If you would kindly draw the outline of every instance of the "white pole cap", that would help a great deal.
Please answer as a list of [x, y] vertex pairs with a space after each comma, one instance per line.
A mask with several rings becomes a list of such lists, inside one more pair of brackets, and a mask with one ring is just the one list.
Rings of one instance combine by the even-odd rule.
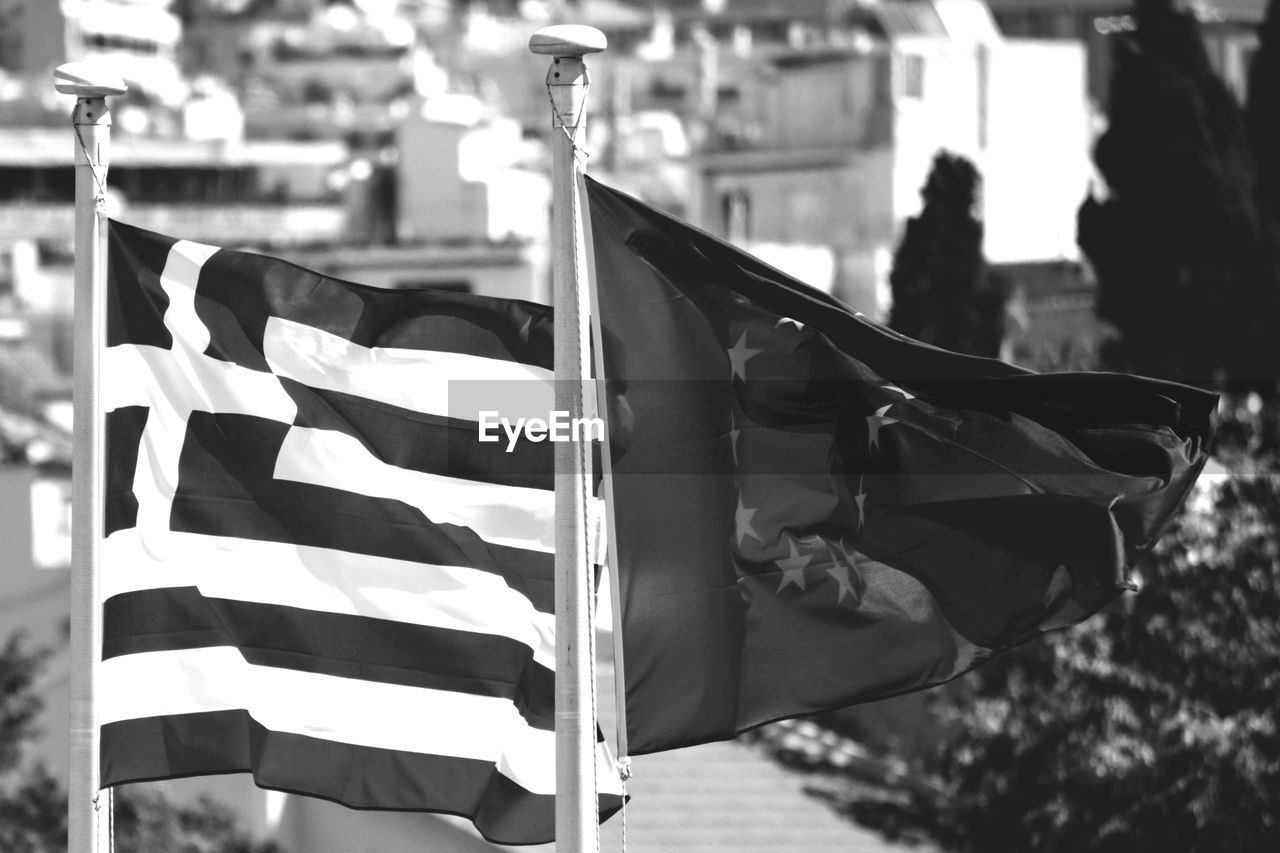
[[120, 76], [112, 72], [100, 63], [85, 61], [76, 61], [59, 65], [54, 72], [54, 84], [57, 92], [84, 98], [98, 98], [124, 94], [128, 87]]
[[580, 57], [587, 54], [601, 52], [607, 48], [607, 40], [603, 32], [593, 27], [582, 25], [556, 25], [540, 29], [531, 36], [528, 48], [535, 54], [559, 57]]

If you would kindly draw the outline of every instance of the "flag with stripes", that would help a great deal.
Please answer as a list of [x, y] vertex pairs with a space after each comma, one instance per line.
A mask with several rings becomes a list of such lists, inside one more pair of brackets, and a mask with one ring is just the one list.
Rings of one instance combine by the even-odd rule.
[[[262, 787], [326, 798], [355, 808], [434, 811], [468, 816], [483, 836], [500, 843], [544, 843], [554, 837], [553, 463], [550, 444], [478, 442], [477, 411], [509, 409], [513, 399], [551, 411], [552, 317], [546, 306], [428, 290], [383, 290], [340, 281], [276, 259], [177, 240], [114, 222], [110, 227], [108, 325], [101, 384], [108, 445], [106, 535], [102, 550], [103, 650], [98, 691], [102, 784], [246, 771]], [[621, 805], [618, 775], [602, 742], [598, 751], [601, 816]]]

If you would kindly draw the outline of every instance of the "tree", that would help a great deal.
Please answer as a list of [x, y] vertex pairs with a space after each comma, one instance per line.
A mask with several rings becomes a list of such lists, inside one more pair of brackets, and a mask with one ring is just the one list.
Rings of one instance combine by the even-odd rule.
[[41, 666], [49, 651], [29, 649], [25, 638], [20, 634], [9, 637], [0, 651], [0, 849], [12, 853], [35, 853], [66, 849], [66, 794], [41, 765], [30, 766], [25, 760], [25, 745], [38, 734], [34, 724], [43, 704], [33, 690]]
[[1255, 164], [1247, 140], [1241, 111], [1234, 97], [1213, 71], [1194, 15], [1173, 8], [1172, 0], [1136, 0], [1137, 30], [1117, 37], [1108, 126], [1095, 147], [1095, 161], [1107, 188], [1086, 200], [1079, 213], [1078, 239], [1099, 280], [1098, 314], [1116, 327], [1120, 338], [1103, 355], [1111, 368], [1210, 385], [1221, 379], [1272, 380], [1278, 355], [1272, 328], [1278, 317], [1280, 280], [1272, 262], [1271, 236], [1257, 205]]
[[846, 793], [834, 798], [857, 819], [903, 835], [928, 835], [956, 853], [998, 850], [1073, 851], [1246, 851], [1280, 849], [1280, 625], [1280, 408], [1254, 395], [1225, 413], [1214, 453], [1229, 474], [1203, 481], [1167, 533], [1136, 569], [1139, 590], [1083, 624], [1004, 654], [957, 683], [957, 689], [934, 692], [939, 712], [954, 728], [944, 747], [915, 767], [916, 776], [932, 782], [877, 798]]
[[[50, 775], [45, 767], [26, 758], [27, 747], [38, 734], [35, 724], [43, 704], [33, 687], [49, 651], [45, 649], [31, 649], [21, 634], [10, 637], [0, 649], [0, 849], [6, 853], [54, 853], [67, 849], [67, 794], [61, 783]], [[282, 853], [274, 842], [255, 843], [236, 828], [233, 815], [223, 806], [205, 799], [192, 806], [174, 804], [157, 791], [146, 786], [128, 786], [118, 790], [114, 811], [114, 849], [120, 853]]]
[[281, 848], [273, 842], [254, 842], [237, 829], [233, 814], [224, 806], [205, 797], [193, 806], [175, 805], [159, 792], [135, 786], [121, 789], [115, 800], [114, 825], [115, 849], [121, 853], [281, 853]]
[[925, 204], [920, 214], [910, 219], [896, 253], [890, 279], [893, 296], [889, 327], [909, 337], [953, 351], [993, 357], [998, 355], [1004, 337], [1007, 288], [990, 272], [982, 252], [983, 224], [978, 214], [982, 176], [968, 159], [942, 150], [936, 156], [921, 194]]
[[1250, 70], [1246, 122], [1252, 149], [1257, 160], [1259, 203], [1270, 220], [1273, 229], [1280, 229], [1280, 1], [1272, 0], [1259, 33], [1260, 43]]

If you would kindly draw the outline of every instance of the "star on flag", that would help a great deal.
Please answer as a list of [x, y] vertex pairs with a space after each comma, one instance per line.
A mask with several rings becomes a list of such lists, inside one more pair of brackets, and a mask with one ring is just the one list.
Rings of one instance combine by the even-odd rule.
[[762, 541], [760, 536], [751, 523], [752, 518], [757, 513], [757, 509], [745, 507], [740, 495], [735, 513], [735, 528], [737, 541], [739, 546], [743, 544], [745, 537], [749, 535], [758, 541]]
[[789, 543], [790, 555], [786, 558], [774, 561], [783, 572], [777, 591], [780, 592], [789, 585], [794, 584], [799, 587], [801, 591], [805, 591], [805, 583], [804, 570], [813, 559], [813, 555], [802, 555], [797, 547], [796, 540], [792, 538]]
[[850, 575], [850, 564], [840, 564], [826, 570], [837, 582], [837, 604], [842, 603], [847, 594], [856, 604], [859, 596], [853, 585]]
[[883, 427], [900, 422], [896, 419], [888, 417], [887, 413], [892, 404], [888, 404], [877, 409], [873, 415], [867, 416], [869, 448], [873, 448], [878, 449], [879, 432]]
[[745, 365], [748, 360], [763, 351], [762, 349], [748, 347], [746, 342], [747, 334], [745, 330], [733, 347], [727, 351], [731, 364], [731, 373], [733, 378], [745, 378]]

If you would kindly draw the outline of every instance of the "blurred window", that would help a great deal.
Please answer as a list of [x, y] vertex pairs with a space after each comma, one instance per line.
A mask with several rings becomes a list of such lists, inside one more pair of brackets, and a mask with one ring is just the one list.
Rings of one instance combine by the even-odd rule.
[[721, 197], [722, 219], [724, 227], [724, 234], [729, 241], [740, 243], [749, 239], [751, 230], [751, 201], [749, 193], [741, 188], [724, 193]]
[[918, 99], [923, 98], [924, 94], [925, 59], [922, 55], [907, 54], [902, 57], [902, 86], [901, 93], [903, 97]]

